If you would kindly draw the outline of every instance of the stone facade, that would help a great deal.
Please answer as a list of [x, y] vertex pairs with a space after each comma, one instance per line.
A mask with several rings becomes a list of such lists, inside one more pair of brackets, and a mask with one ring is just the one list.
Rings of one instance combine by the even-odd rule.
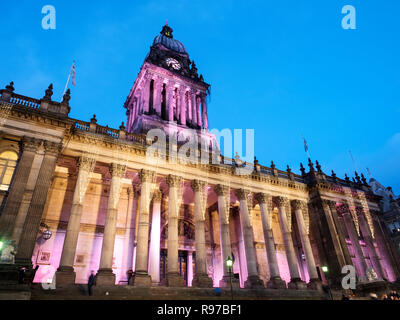
[[[234, 287], [259, 288], [320, 289], [322, 283], [340, 286], [342, 267], [349, 264], [356, 266], [358, 280], [366, 282], [366, 270], [372, 267], [379, 278], [393, 282], [399, 278], [396, 260], [386, 242], [387, 235], [381, 226], [379, 200], [365, 180], [357, 176], [355, 182], [324, 173], [318, 163], [309, 162], [308, 172], [301, 166], [301, 175], [271, 167], [261, 166], [256, 160], [249, 175], [237, 175], [239, 161], [222, 157], [219, 164], [174, 163], [168, 155], [167, 161], [158, 161], [158, 154], [150, 158], [146, 152], [151, 144], [145, 136], [147, 125], [169, 130], [173, 125], [198, 130], [199, 136], [209, 138], [207, 108], [205, 97], [208, 87], [197, 71], [186, 52], [175, 52], [174, 60], [182, 63], [180, 71], [173, 61], [167, 66], [156, 60], [158, 49], [167, 55], [173, 49], [165, 47], [160, 39], [152, 47], [152, 58], [146, 61], [126, 103], [128, 123], [118, 130], [98, 125], [95, 117], [89, 122], [69, 118], [69, 92], [60, 103], [52, 102], [50, 86], [43, 99], [39, 100], [15, 94], [13, 84], [0, 91], [1, 133], [0, 148], [18, 151], [19, 159], [9, 190], [1, 194], [0, 237], [17, 243], [16, 265], [29, 267], [40, 266], [34, 282], [46, 281], [56, 275], [58, 285], [86, 283], [91, 271], [96, 271], [99, 285], [121, 284], [148, 287], [153, 285], [209, 287], [214, 286], [228, 286], [232, 273]], [[186, 88], [176, 87], [175, 102], [163, 88], [165, 78], [174, 79]], [[225, 265], [228, 257], [234, 258], [232, 270]], [[194, 89], [199, 90], [189, 99], [182, 98]], [[53, 232], [49, 240], [45, 238], [45, 230]], [[183, 48], [176, 42], [172, 48]]]

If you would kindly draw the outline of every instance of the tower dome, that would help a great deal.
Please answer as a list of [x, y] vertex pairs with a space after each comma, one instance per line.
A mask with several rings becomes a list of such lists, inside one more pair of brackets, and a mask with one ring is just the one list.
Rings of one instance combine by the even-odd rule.
[[187, 55], [187, 53], [184, 45], [179, 41], [173, 38], [173, 34], [172, 36], [173, 30], [168, 26], [168, 22], [163, 28], [160, 35], [156, 36], [153, 43], [153, 46], [160, 44], [169, 49], [179, 53]]

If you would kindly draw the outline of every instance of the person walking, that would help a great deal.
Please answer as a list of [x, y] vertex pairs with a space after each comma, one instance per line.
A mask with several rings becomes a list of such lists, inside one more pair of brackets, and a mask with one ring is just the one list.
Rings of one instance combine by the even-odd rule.
[[32, 271], [30, 279], [30, 286], [32, 286], [37, 272], [39, 268], [39, 265], [36, 265], [36, 266]]
[[92, 289], [93, 285], [96, 285], [96, 279], [94, 271], [91, 271], [91, 274], [88, 281], [88, 293], [90, 297], [91, 295], [92, 297], [93, 293]]

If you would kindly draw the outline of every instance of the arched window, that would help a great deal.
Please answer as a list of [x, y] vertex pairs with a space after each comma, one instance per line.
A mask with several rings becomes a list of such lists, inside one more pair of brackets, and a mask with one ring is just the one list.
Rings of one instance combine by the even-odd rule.
[[13, 174], [15, 170], [18, 158], [18, 156], [16, 152], [12, 151], [5, 151], [0, 154], [0, 190], [5, 191], [7, 191], [9, 188]]

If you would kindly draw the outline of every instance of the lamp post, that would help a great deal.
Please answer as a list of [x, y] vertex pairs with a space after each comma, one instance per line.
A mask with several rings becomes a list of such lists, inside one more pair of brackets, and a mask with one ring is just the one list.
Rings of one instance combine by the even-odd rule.
[[226, 264], [229, 270], [230, 280], [230, 286], [232, 301], [233, 299], [233, 293], [232, 280], [232, 276], [233, 262], [232, 258], [229, 256], [226, 261]]
[[[327, 284], [326, 288], [328, 297], [329, 298], [332, 300], [333, 300], [333, 297], [329, 283], [329, 279], [327, 279]], [[328, 267], [324, 265], [324, 266], [321, 267], [321, 268], [325, 275], [327, 275], [329, 271]]]

